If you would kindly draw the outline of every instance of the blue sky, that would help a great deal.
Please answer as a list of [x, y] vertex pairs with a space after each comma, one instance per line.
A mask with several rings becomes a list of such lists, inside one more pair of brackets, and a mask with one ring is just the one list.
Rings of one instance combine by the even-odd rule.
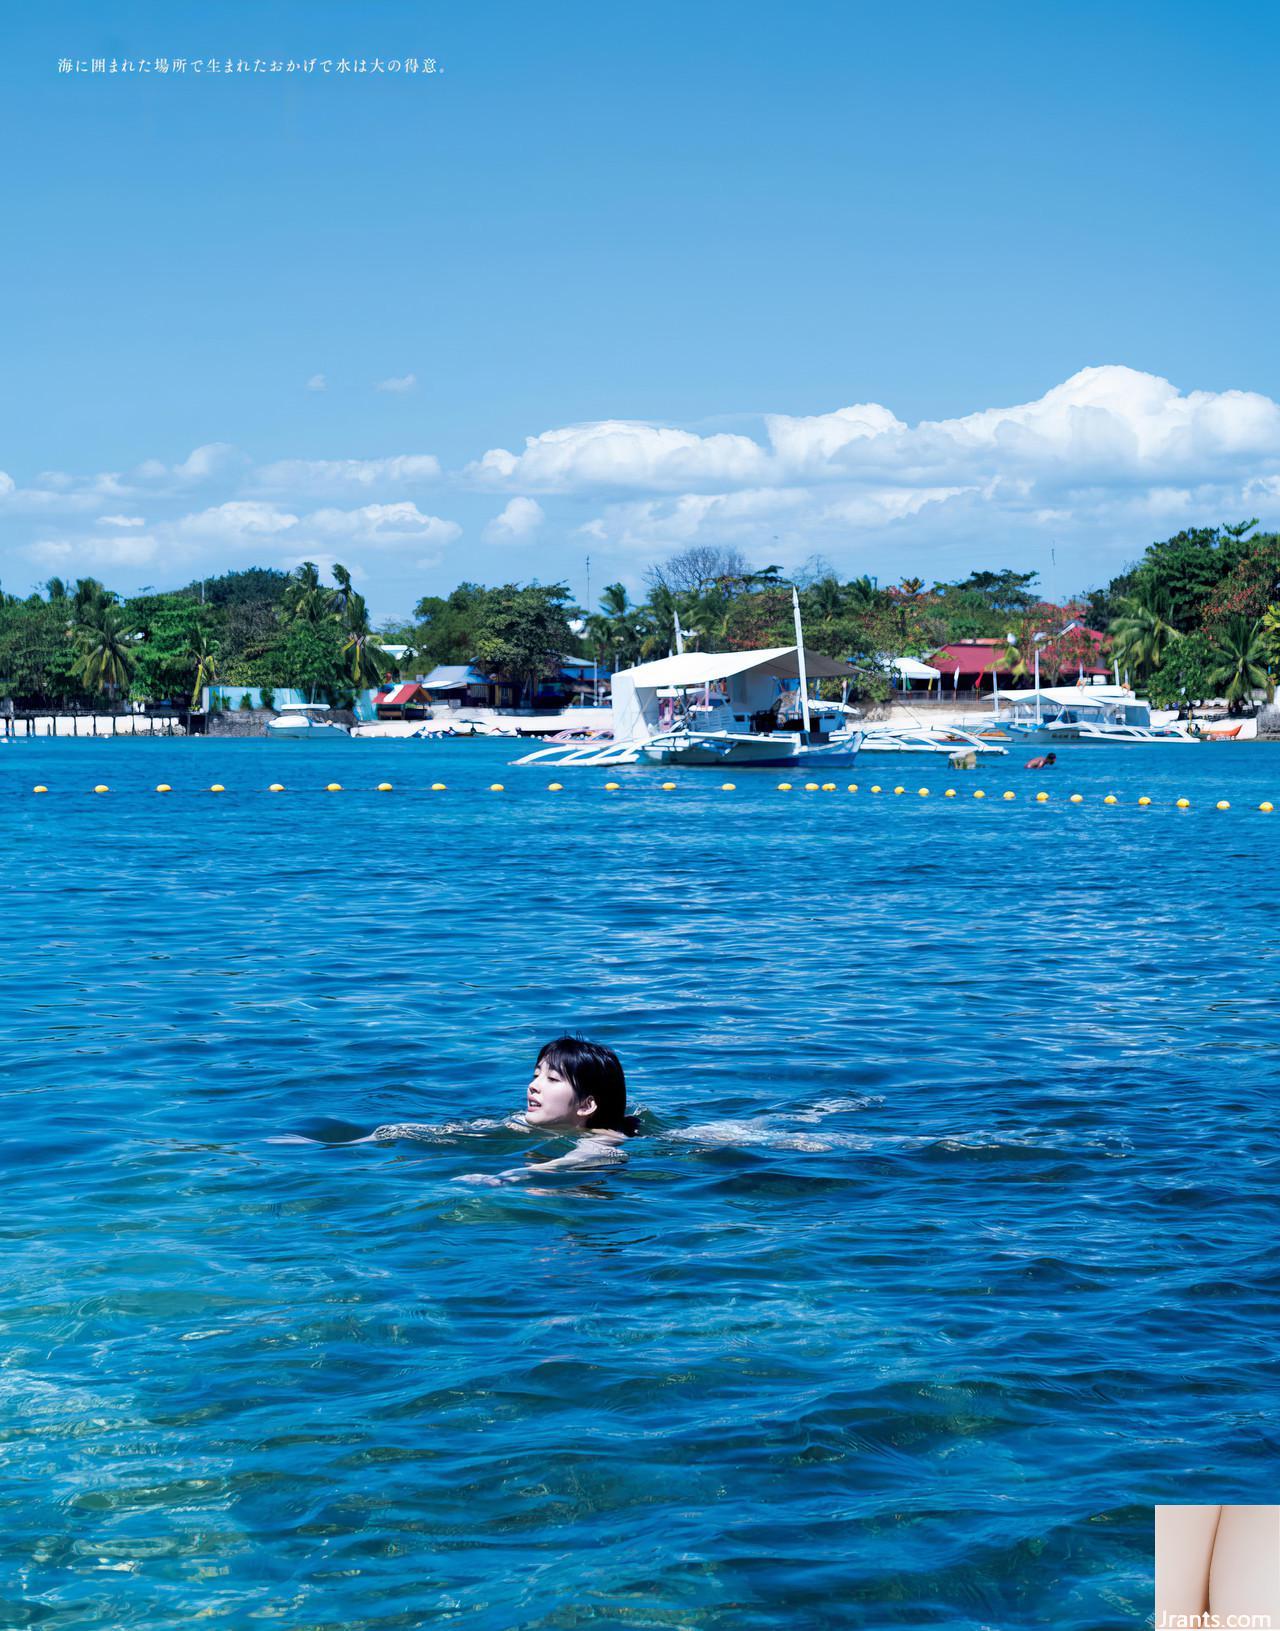
[[[1256, 514], [1280, 524], [1280, 417], [1274, 301], [1276, 158], [1268, 110], [1278, 59], [1275, 7], [1237, 4], [854, 4], [444, 5], [52, 4], [8, 10], [0, 82], [6, 165], [0, 583], [19, 592], [51, 575], [91, 572], [126, 590], [255, 562], [343, 559], [383, 618], [466, 577], [584, 580], [642, 582], [645, 564], [690, 543], [723, 543], [794, 569], [817, 554], [846, 574], [946, 576], [978, 566], [1035, 566], [1059, 593], [1102, 579], [1177, 526]], [[435, 58], [436, 76], [60, 76], [59, 59]]]

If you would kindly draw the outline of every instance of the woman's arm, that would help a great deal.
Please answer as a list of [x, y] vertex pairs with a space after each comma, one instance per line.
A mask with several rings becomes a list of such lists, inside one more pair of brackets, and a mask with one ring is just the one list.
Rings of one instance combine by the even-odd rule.
[[513, 1181], [568, 1170], [583, 1170], [625, 1164], [628, 1159], [627, 1154], [611, 1142], [593, 1139], [583, 1141], [565, 1155], [545, 1162], [532, 1163], [522, 1168], [509, 1169], [499, 1175], [503, 1180]]
[[579, 1172], [626, 1164], [628, 1160], [626, 1153], [610, 1140], [592, 1138], [583, 1140], [564, 1156], [503, 1171], [496, 1175], [466, 1174], [456, 1181], [476, 1182], [492, 1185], [518, 1182], [567, 1171]]
[[504, 1128], [524, 1132], [529, 1130], [523, 1117], [513, 1116], [501, 1121], [494, 1119], [480, 1119], [430, 1124], [408, 1123], [379, 1125], [369, 1137], [372, 1141], [383, 1142], [406, 1140], [433, 1142], [460, 1135], [472, 1135]]
[[1222, 1510], [1220, 1505], [1169, 1505], [1155, 1507], [1155, 1629], [1188, 1622], [1182, 1616], [1206, 1614], [1209, 1604], [1209, 1576], [1215, 1536]]

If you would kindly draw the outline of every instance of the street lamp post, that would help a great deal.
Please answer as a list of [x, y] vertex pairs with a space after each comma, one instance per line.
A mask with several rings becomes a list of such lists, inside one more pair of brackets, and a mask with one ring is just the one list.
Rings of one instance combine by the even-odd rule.
[[1034, 684], [1036, 700], [1036, 723], [1038, 728], [1042, 722], [1042, 705], [1040, 685], [1040, 644], [1050, 639], [1057, 639], [1068, 633], [1078, 629], [1082, 626], [1078, 620], [1071, 620], [1053, 635], [1047, 632], [1037, 632], [1033, 634], [1034, 658]]

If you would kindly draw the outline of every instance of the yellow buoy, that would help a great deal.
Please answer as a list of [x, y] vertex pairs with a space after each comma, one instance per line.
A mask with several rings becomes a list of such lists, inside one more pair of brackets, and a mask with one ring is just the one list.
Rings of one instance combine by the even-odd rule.
[[1104, 797], [1103, 803], [1109, 805], [1114, 805], [1118, 803], [1117, 797], [1113, 794], [1109, 794]]
[[170, 784], [158, 784], [155, 790], [159, 793], [166, 793], [172, 790]]
[[848, 784], [848, 791], [854, 793], [858, 792], [858, 784]]
[[1014, 792], [1010, 790], [1006, 790], [1002, 796], [1004, 800], [1009, 801], [1015, 800], [1016, 796]]
[[677, 783], [668, 781], [661, 784], [663, 790], [675, 790], [677, 786]]
[[929, 789], [925, 787], [918, 788], [918, 796], [923, 798], [929, 796]]
[[105, 794], [110, 790], [106, 784], [99, 784], [94, 787], [94, 792], [97, 794]]
[[822, 784], [822, 791], [832, 791], [836, 790], [836, 784], [832, 783], [826, 783]]
[[1176, 802], [1176, 807], [1180, 809], [1186, 809], [1190, 807], [1190, 801], [1184, 797], [1185, 798], [1179, 798]]
[[985, 798], [985, 791], [981, 789], [974, 790], [973, 798], [977, 799], [981, 799]]
[[386, 782], [378, 784], [377, 790], [382, 791], [389, 791], [393, 790], [393, 784]]
[[1223, 800], [1218, 800], [1216, 806], [1217, 809], [1224, 810], [1229, 809], [1230, 805], [1229, 801]]
[[1259, 806], [1259, 810], [1263, 812], [1270, 813], [1273, 811], [1274, 807], [1271, 802], [1264, 801]]
[[563, 784], [557, 782], [548, 783], [548, 791], [558, 791], [563, 790]]
[[1079, 804], [1083, 802], [1083, 796], [1078, 793], [1073, 793], [1068, 801], [1074, 804]]
[[446, 784], [438, 782], [431, 784], [431, 791], [437, 791], [446, 790]]
[[609, 781], [604, 784], [606, 790], [619, 790], [620, 784], [615, 781]]
[[212, 784], [209, 790], [213, 793], [220, 793], [225, 791], [225, 788], [223, 784]]
[[1036, 793], [1036, 802], [1047, 802], [1049, 798], [1048, 792], [1041, 791]]
[[791, 791], [793, 786], [790, 782], [783, 782], [778, 784], [778, 790], [783, 791]]
[[953, 798], [957, 796], [955, 789], [949, 788], [945, 790], [945, 791], [943, 796], [947, 798]]
[[501, 791], [505, 790], [503, 784], [495, 783], [490, 785], [490, 791]]
[[804, 784], [804, 790], [809, 791], [815, 791], [819, 790], [819, 784], [815, 782], [808, 782]]
[[285, 790], [283, 784], [274, 783], [269, 786], [269, 791], [276, 792]]
[[728, 791], [732, 791], [736, 789], [736, 784], [731, 782], [727, 782], [722, 785], [721, 790]]
[[882, 790], [879, 784], [873, 784], [870, 789], [871, 792], [878, 794]]
[[900, 785], [899, 786], [895, 786], [893, 790], [895, 795], [900, 795], [904, 793], [906, 789]]
[[48, 790], [47, 786], [43, 784], [38, 784], [33, 789], [33, 793], [39, 794], [46, 793]]
[[1150, 797], [1143, 795], [1145, 796], [1140, 796], [1137, 802], [1139, 806], [1148, 806], [1152, 803]]
[[341, 784], [335, 783], [326, 784], [326, 790], [331, 792], [343, 790]]

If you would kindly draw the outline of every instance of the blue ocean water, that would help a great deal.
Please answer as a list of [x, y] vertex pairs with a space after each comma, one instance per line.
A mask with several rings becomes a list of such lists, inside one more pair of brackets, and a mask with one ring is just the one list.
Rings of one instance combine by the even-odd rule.
[[[1280, 937], [1274, 858], [1280, 830], [1280, 752], [1263, 745], [1064, 750], [1052, 772], [1026, 773], [1014, 758], [967, 775], [912, 761], [867, 757], [834, 793], [777, 792], [777, 773], [674, 773], [510, 769], [507, 744], [115, 742], [21, 743], [0, 749], [5, 934], [0, 945], [4, 1464], [0, 1472], [0, 1623], [58, 1629], [278, 1623], [294, 1627], [836, 1627], [1087, 1631], [1149, 1623], [1153, 1502], [1274, 1500], [1280, 1355], [1275, 1006]], [[615, 1045], [646, 1128], [622, 1171], [495, 1189], [455, 1181], [521, 1163], [527, 1137], [457, 1126], [519, 1110], [538, 1044], [568, 1028]], [[433, 1139], [384, 1145], [346, 1141], [401, 1120], [439, 1126]]]

